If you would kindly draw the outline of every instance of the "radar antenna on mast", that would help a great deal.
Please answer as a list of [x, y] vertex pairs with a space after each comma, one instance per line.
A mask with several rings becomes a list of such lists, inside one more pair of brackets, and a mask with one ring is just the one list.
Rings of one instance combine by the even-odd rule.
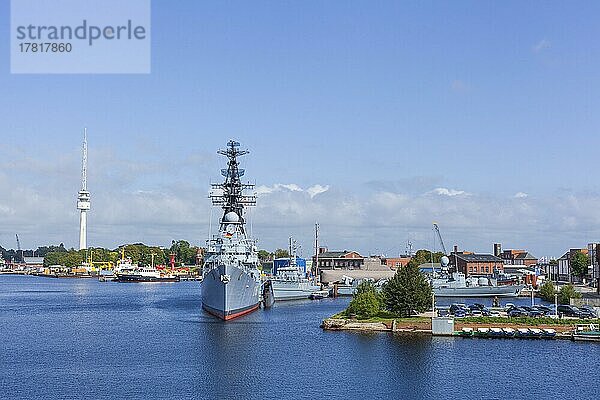
[[243, 184], [240, 179], [244, 174], [244, 170], [239, 168], [239, 164], [237, 157], [250, 153], [245, 150], [241, 150], [239, 142], [230, 139], [226, 149], [217, 151], [217, 153], [225, 156], [229, 159], [227, 168], [220, 171], [225, 180], [223, 183], [211, 184], [212, 191], [209, 196], [214, 206], [222, 206], [224, 213], [221, 223], [221, 228], [226, 224], [235, 223], [239, 225], [241, 231], [245, 233], [244, 229], [245, 221], [243, 215], [244, 207], [256, 205], [256, 196], [243, 194], [244, 190], [254, 189], [254, 184]]

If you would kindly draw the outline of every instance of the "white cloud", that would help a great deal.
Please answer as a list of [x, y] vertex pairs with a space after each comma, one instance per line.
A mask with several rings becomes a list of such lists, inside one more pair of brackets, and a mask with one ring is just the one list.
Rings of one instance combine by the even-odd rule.
[[536, 44], [532, 47], [532, 50], [536, 53], [538, 53], [546, 49], [548, 49], [551, 47], [551, 43], [547, 40], [546, 39], [542, 39]]
[[311, 196], [309, 197], [313, 198], [317, 195], [325, 192], [329, 190], [329, 185], [321, 186], [323, 185], [316, 184], [306, 189], [306, 192]]
[[[566, 249], [600, 239], [600, 215], [592, 211], [600, 207], [600, 194], [557, 192], [553, 195], [535, 196], [522, 192], [508, 197], [504, 195], [484, 195], [441, 186], [436, 181], [427, 181], [414, 190], [398, 185], [367, 185], [348, 190], [321, 184], [305, 186], [293, 183], [279, 183], [255, 187], [259, 197], [257, 207], [250, 210], [249, 219], [261, 247], [271, 249], [285, 246], [286, 238], [292, 235], [302, 242], [306, 256], [311, 253], [315, 221], [320, 223], [321, 242], [333, 249], [353, 248], [366, 253], [377, 250], [397, 254], [409, 236], [417, 248], [432, 247], [431, 222], [438, 222], [448, 246], [458, 244], [462, 249], [491, 252], [491, 243], [500, 242], [506, 246], [525, 247], [537, 256], [548, 255], [558, 256]], [[113, 157], [110, 162], [121, 166], [102, 173], [102, 166], [94, 165], [95, 177], [91, 180], [92, 208], [88, 217], [89, 240], [92, 245], [113, 247], [124, 242], [145, 242], [151, 244], [168, 245], [172, 239], [184, 238], [202, 246], [207, 235], [211, 213], [214, 228], [220, 209], [211, 207], [207, 195], [209, 170], [204, 183], [154, 181], [154, 167], [124, 163]], [[75, 206], [76, 193], [79, 188], [79, 154], [74, 152], [57, 168], [40, 163], [24, 173], [21, 168], [26, 162], [19, 162], [0, 171], [0, 186], [10, 188], [0, 192], [0, 214], [2, 221], [0, 245], [14, 248], [14, 233], [18, 233], [25, 248], [63, 242], [69, 247], [76, 245], [78, 236], [78, 216]], [[145, 171], [139, 177], [131, 171]]]
[[272, 194], [272, 193], [284, 191], [293, 192], [305, 192], [309, 194], [311, 198], [312, 198], [318, 194], [325, 192], [330, 189], [328, 185], [324, 186], [317, 184], [310, 187], [305, 190], [298, 185], [293, 183], [287, 184], [282, 184], [278, 183], [271, 186], [260, 185], [255, 188], [255, 193], [258, 195]]
[[14, 214], [15, 210], [10, 207], [0, 204], [0, 214], [11, 215], [9, 214]]
[[445, 196], [453, 197], [454, 196], [464, 195], [468, 195], [468, 193], [462, 190], [457, 190], [453, 189], [443, 188], [439, 187], [441, 188], [437, 188], [430, 192], [430, 193], [434, 193], [438, 195]]
[[275, 191], [275, 188], [273, 187], [269, 187], [264, 185], [260, 185], [260, 186], [255, 187], [255, 193], [258, 195], [262, 195], [271, 193]]
[[304, 190], [296, 184], [277, 184], [276, 186], [280, 187], [281, 188], [286, 189], [290, 191], [295, 191], [300, 192]]

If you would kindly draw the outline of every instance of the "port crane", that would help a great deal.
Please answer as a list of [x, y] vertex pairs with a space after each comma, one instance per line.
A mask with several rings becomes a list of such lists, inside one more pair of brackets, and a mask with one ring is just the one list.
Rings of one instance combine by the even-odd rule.
[[[18, 234], [15, 234], [16, 238], [17, 247], [17, 251], [16, 258], [18, 258], [18, 262], [20, 263], [24, 261], [23, 253], [22, 251], [20, 242]], [[19, 256], [20, 253], [20, 258]], [[17, 261], [16, 259], [15, 261]]]
[[433, 226], [435, 231], [440, 242], [444, 256], [441, 257], [440, 262], [440, 263], [443, 269], [447, 268], [450, 262], [450, 260], [447, 256], [448, 254], [443, 241], [439, 228], [438, 224], [434, 221]]
[[441, 235], [438, 224], [435, 222], [434, 221], [433, 226], [435, 231], [440, 242], [444, 255], [447, 255], [447, 252]]

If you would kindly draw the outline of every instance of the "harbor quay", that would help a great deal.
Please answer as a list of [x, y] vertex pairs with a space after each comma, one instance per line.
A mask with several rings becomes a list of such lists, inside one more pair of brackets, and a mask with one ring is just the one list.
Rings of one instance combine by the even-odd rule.
[[334, 317], [328, 318], [322, 321], [321, 328], [326, 331], [385, 332], [400, 334], [416, 335], [451, 336], [462, 338], [544, 339], [560, 339], [600, 343], [599, 326], [600, 320], [583, 321], [575, 319], [558, 323], [543, 321], [536, 323], [524, 321], [515, 321], [508, 318], [497, 318], [492, 321], [483, 321], [476, 319], [455, 319], [451, 317], [421, 317], [403, 318], [375, 321], [364, 321]]
[[518, 308], [510, 303], [504, 308], [497, 307], [485, 308], [493, 313], [494, 317], [468, 316], [455, 317], [449, 313], [463, 306], [456, 303], [449, 307], [437, 307], [434, 312], [428, 312], [408, 317], [394, 317], [389, 315], [360, 319], [354, 314], [350, 314], [348, 309], [322, 321], [321, 328], [326, 331], [385, 332], [390, 332], [400, 334], [408, 334], [442, 336], [450, 336], [466, 338], [542, 339], [562, 339], [600, 343], [600, 320], [597, 307], [595, 314], [585, 319], [560, 315], [540, 316], [536, 318], [526, 317], [511, 317], [511, 310]]

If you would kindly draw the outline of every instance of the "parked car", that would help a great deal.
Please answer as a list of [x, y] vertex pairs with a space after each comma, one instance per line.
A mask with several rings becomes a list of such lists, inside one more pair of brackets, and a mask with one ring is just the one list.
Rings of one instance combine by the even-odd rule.
[[547, 314], [553, 313], [553, 308], [543, 305], [537, 305], [533, 307], [533, 308], [538, 310], [544, 313], [544, 315], [549, 315]]
[[530, 307], [532, 306], [521, 306], [520, 308], [526, 311], [527, 312], [527, 316], [532, 317], [540, 317], [544, 315], [544, 312], [538, 309], [537, 308], [536, 306]]
[[462, 309], [457, 309], [454, 313], [454, 317], [457, 318], [463, 318], [467, 316], [467, 314], [466, 310]]
[[588, 305], [584, 305], [579, 308], [581, 311], [585, 311], [591, 313], [593, 316], [593, 318], [598, 318], [598, 313], [594, 307]]
[[592, 314], [590, 312], [584, 311], [581, 310], [574, 306], [568, 305], [559, 305], [558, 307], [558, 311], [561, 315], [570, 317], [583, 318], [593, 318]]
[[538, 318], [544, 316], [545, 314], [543, 311], [533, 308], [529, 311], [528, 312], [528, 316]]
[[507, 313], [508, 312], [512, 309], [516, 307], [513, 303], [506, 303], [504, 309]]
[[451, 305], [449, 310], [450, 314], [454, 314], [457, 313], [455, 312], [460, 310], [466, 313], [470, 312], [469, 311], [463, 304], [459, 304], [455, 303]]
[[507, 313], [508, 317], [525, 317], [529, 316], [529, 312], [526, 310], [522, 308], [518, 307], [514, 307]]
[[580, 318], [585, 319], [585, 318], [589, 318], [593, 319], [597, 317], [595, 312], [592, 310], [581, 308], [579, 310], [580, 314]]

